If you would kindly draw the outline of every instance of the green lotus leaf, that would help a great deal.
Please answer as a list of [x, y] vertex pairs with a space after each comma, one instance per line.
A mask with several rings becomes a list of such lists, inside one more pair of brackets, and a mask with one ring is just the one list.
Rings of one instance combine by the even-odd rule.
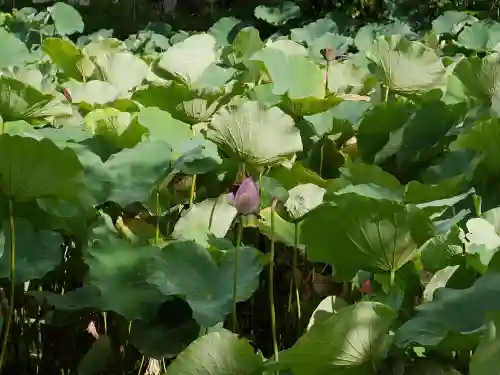
[[268, 109], [258, 102], [254, 101], [246, 101], [222, 107], [212, 118], [207, 135], [209, 139], [218, 144], [221, 149], [228, 154], [250, 164], [261, 165], [268, 165], [277, 163], [286, 159], [303, 149], [299, 131], [295, 126], [292, 118], [276, 107]]
[[251, 345], [245, 340], [240, 338], [235, 334], [222, 328], [221, 331], [212, 332], [197, 339], [184, 351], [175, 359], [169, 367], [169, 374], [174, 375], [215, 375], [230, 374], [251, 375], [257, 372], [262, 365], [262, 360], [254, 351]]
[[[421, 95], [433, 89], [443, 89], [446, 85], [446, 71], [439, 57], [434, 50], [419, 42], [413, 42], [401, 36], [379, 37], [366, 52], [368, 58], [376, 65], [375, 73], [390, 90], [403, 94], [414, 94]], [[412, 75], [407, 73], [412, 71]]]

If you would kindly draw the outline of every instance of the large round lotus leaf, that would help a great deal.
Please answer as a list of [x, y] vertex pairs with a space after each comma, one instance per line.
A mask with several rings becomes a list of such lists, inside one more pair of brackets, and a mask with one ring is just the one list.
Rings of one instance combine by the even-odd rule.
[[372, 60], [376, 67], [376, 72], [378, 76], [389, 89], [404, 94], [422, 94], [433, 89], [446, 87], [446, 71], [442, 63], [440, 58], [435, 51], [421, 43], [409, 41], [405, 38], [398, 35], [378, 38], [366, 52], [369, 59]]
[[357, 33], [355, 37], [355, 44], [358, 49], [362, 51], [369, 49], [372, 44], [378, 37], [385, 36], [397, 35], [404, 36], [414, 36], [415, 34], [407, 24], [396, 19], [394, 22], [387, 24], [374, 23], [370, 23], [360, 28]]
[[[62, 258], [62, 253], [61, 246], [63, 239], [59, 233], [53, 231], [37, 230], [27, 221], [17, 217], [14, 221], [14, 232], [16, 249], [15, 254], [15, 282], [17, 284], [34, 279], [40, 279], [50, 271], [54, 270], [60, 262]], [[0, 228], [0, 278], [10, 278], [10, 255], [11, 233], [10, 223], [6, 220]]]
[[83, 258], [89, 269], [87, 284], [98, 288], [102, 297], [100, 301], [101, 308], [105, 311], [115, 311], [130, 320], [138, 319], [149, 320], [155, 317], [157, 310], [162, 303], [168, 299], [154, 283], [148, 283], [149, 269], [155, 262], [155, 258], [159, 253], [161, 249], [151, 246], [137, 248], [133, 247], [130, 243], [122, 239], [108, 227], [112, 225], [104, 224], [96, 227], [93, 231], [92, 242]]
[[338, 32], [338, 28], [336, 24], [332, 19], [328, 18], [324, 18], [308, 24], [303, 27], [299, 28], [295, 28], [291, 30], [291, 39], [298, 42], [304, 42], [310, 47], [316, 39], [320, 38], [326, 34], [330, 32]]
[[458, 36], [458, 42], [468, 49], [473, 50], [481, 51], [494, 49], [500, 41], [499, 28], [500, 24], [492, 24], [481, 21], [475, 23], [470, 26], [465, 28]]
[[248, 375], [257, 374], [262, 363], [259, 355], [255, 353], [253, 347], [245, 340], [240, 338], [235, 334], [229, 331], [222, 329], [222, 330], [210, 333], [199, 338], [195, 341], [172, 362], [168, 369], [169, 375], [219, 375], [228, 374]]
[[289, 54], [271, 45], [258, 51], [252, 55], [251, 60], [262, 62], [273, 83], [273, 94], [280, 95], [287, 93], [291, 99], [318, 98], [323, 98], [325, 94], [324, 74], [318, 65], [313, 61], [307, 57], [296, 54]]
[[123, 150], [111, 156], [104, 165], [109, 170], [109, 174], [112, 184], [112, 188], [109, 199], [122, 205], [138, 201], [143, 202], [149, 199], [151, 190], [155, 187], [155, 183], [159, 182], [161, 178], [165, 177], [170, 170], [172, 158], [170, 146], [166, 142], [159, 140], [141, 142], [133, 148]]
[[217, 21], [208, 29], [208, 33], [215, 38], [216, 42], [216, 48], [223, 47], [227, 46], [232, 43], [234, 38], [236, 34], [240, 29], [244, 27], [244, 23], [240, 20], [236, 18], [232, 17], [223, 17]]
[[189, 37], [183, 41], [176, 44], [163, 53], [158, 64], [158, 67], [180, 80], [189, 87], [200, 78], [205, 70], [216, 61], [216, 56], [214, 50], [216, 41], [212, 35], [208, 34], [197, 34]]
[[301, 13], [300, 8], [295, 2], [289, 1], [282, 1], [278, 5], [274, 6], [260, 5], [255, 8], [254, 13], [255, 17], [275, 26], [280, 26], [285, 24], [291, 20], [299, 17]]
[[[177, 119], [192, 124], [197, 124], [206, 120], [214, 113], [218, 106], [220, 101], [223, 97], [221, 92], [200, 94], [191, 90], [182, 83], [173, 83], [168, 86], [163, 85], [151, 84], [144, 88], [135, 92], [132, 97], [133, 99], [146, 107], [157, 107], [168, 112]], [[221, 90], [225, 90], [222, 86]]]
[[455, 11], [447, 11], [432, 21], [432, 30], [436, 35], [445, 34], [445, 33], [454, 35], [461, 31], [464, 26], [468, 24], [472, 24], [478, 21], [478, 19], [470, 14], [465, 12]]
[[78, 195], [83, 186], [83, 177], [82, 166], [73, 150], [68, 148], [60, 149], [49, 139], [36, 140], [32, 138], [2, 134], [0, 138], [0, 188], [3, 193], [16, 201], [29, 201], [46, 197], [70, 199]]
[[141, 84], [147, 76], [149, 72], [149, 67], [147, 63], [140, 58], [128, 52], [121, 52], [123, 53], [107, 54], [101, 55], [95, 58], [96, 63], [99, 67], [104, 79], [118, 89], [121, 93], [125, 93]]
[[280, 354], [279, 363], [280, 367], [291, 369], [295, 375], [340, 374], [350, 368], [357, 367], [352, 373], [360, 375], [369, 375], [374, 374], [373, 367], [377, 365], [377, 352], [384, 340], [395, 317], [393, 310], [386, 305], [376, 302], [359, 302], [356, 304], [341, 308], [336, 314], [332, 314], [327, 318], [314, 323], [305, 334], [301, 336], [294, 346]]
[[59, 35], [70, 35], [75, 33], [79, 33], [83, 32], [84, 28], [84, 23], [82, 18], [78, 11], [70, 5], [63, 2], [57, 2], [56, 4], [48, 8], [49, 11], [54, 22], [55, 28]]
[[334, 265], [339, 277], [351, 276], [353, 272], [363, 268], [372, 268], [383, 271], [396, 271], [409, 261], [421, 245], [432, 236], [433, 225], [429, 218], [421, 211], [416, 208], [406, 207], [402, 204], [383, 199], [379, 200], [352, 193], [339, 195], [335, 199], [335, 204], [325, 203], [311, 211], [306, 217], [302, 226], [302, 241], [306, 246], [311, 260], [329, 263]]
[[461, 82], [467, 98], [472, 98], [482, 105], [488, 105], [491, 103], [492, 110], [500, 114], [500, 66], [499, 64], [500, 58], [498, 54], [492, 54], [484, 58], [474, 57], [469, 57], [458, 62], [453, 71], [453, 75], [457, 77]]
[[[165, 296], [178, 295], [184, 295], [193, 312], [193, 316], [201, 326], [208, 327], [222, 321], [231, 310], [234, 292], [233, 286], [235, 263], [235, 248], [227, 250], [220, 256], [217, 264], [207, 249], [191, 241], [173, 242], [164, 248], [149, 269], [148, 281], [155, 284]], [[259, 285], [259, 276], [262, 270], [261, 255], [256, 249], [249, 247], [240, 247], [239, 251], [238, 274], [238, 302], [244, 301], [250, 298]]]
[[[337, 62], [331, 63], [328, 72], [328, 90], [332, 93], [341, 93], [362, 94], [368, 91], [375, 79], [368, 69], [368, 60], [362, 56], [358, 56], [343, 62]], [[365, 105], [367, 102], [358, 102], [354, 101], [355, 104]]]
[[[120, 93], [117, 88], [108, 82], [97, 80], [93, 80], [83, 83], [71, 80], [66, 82], [63, 86], [70, 94], [72, 103], [78, 104], [79, 103], [87, 103], [91, 105], [103, 105], [115, 101], [118, 97]], [[102, 110], [106, 110], [107, 108]]]
[[294, 126], [294, 120], [280, 109], [276, 107], [268, 109], [258, 102], [254, 101], [244, 101], [222, 107], [213, 117], [208, 132], [208, 138], [215, 142], [223, 150], [228, 154], [250, 164], [265, 165], [273, 164], [284, 160], [303, 149], [299, 129]]

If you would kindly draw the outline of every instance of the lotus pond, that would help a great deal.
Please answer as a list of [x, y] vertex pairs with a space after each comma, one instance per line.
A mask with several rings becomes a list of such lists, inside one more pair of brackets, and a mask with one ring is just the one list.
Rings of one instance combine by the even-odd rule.
[[[0, 366], [5, 374], [96, 374], [243, 375], [279, 374], [308, 375], [498, 375], [500, 308], [500, 110], [500, 24], [457, 12], [447, 12], [434, 20], [430, 29], [418, 33], [402, 22], [369, 24], [354, 30], [343, 30], [329, 17], [266, 37], [256, 27], [233, 18], [223, 18], [204, 33], [151, 26], [123, 41], [114, 38], [108, 29], [86, 35], [81, 15], [67, 3], [57, 3], [40, 12], [27, 8], [0, 15], [0, 51], [0, 83], [0, 305], [1, 317]], [[254, 18], [280, 29], [289, 16], [259, 5]]]

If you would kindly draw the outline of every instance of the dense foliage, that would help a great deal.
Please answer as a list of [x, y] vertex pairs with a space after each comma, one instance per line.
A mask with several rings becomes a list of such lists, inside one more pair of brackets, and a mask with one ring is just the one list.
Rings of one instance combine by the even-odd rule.
[[[223, 18], [202, 34], [155, 25], [120, 42], [105, 31], [81, 36], [85, 25], [79, 13], [66, 3], [58, 3], [41, 12], [26, 9], [0, 16], [0, 59], [0, 256], [1, 366], [6, 373], [47, 374], [162, 374], [177, 375], [274, 374], [314, 375], [443, 374], [491, 375], [498, 372], [500, 308], [500, 158], [500, 24], [455, 11], [440, 15], [426, 32], [417, 34], [404, 22], [371, 23], [345, 34], [329, 17], [262, 40], [258, 29], [232, 18]], [[297, 14], [293, 4], [288, 9], [257, 6], [254, 19], [279, 27]]]

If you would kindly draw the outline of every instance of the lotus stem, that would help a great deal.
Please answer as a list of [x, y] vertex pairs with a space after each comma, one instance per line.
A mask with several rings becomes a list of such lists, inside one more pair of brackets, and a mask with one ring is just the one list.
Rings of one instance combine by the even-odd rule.
[[157, 187], [156, 194], [156, 226], [155, 239], [155, 243], [159, 243], [160, 237], [160, 217], [161, 213], [160, 202], [160, 197], [159, 190]]
[[297, 306], [297, 315], [299, 323], [301, 319], [301, 308], [300, 299], [299, 286], [297, 261], [298, 259], [299, 235], [300, 228], [299, 227], [299, 222], [294, 223], [295, 228], [294, 233], [294, 246], [292, 262], [293, 273], [293, 277], [295, 290], [295, 294]]
[[268, 283], [271, 321], [272, 334], [273, 346], [275, 361], [277, 361], [279, 356], [278, 347], [276, 325], [275, 299], [274, 296], [274, 269], [275, 247], [275, 208], [277, 201], [276, 199], [272, 202], [271, 211], [271, 217], [270, 221], [271, 229], [271, 249], [270, 247], [271, 257], [269, 269], [269, 279]]
[[137, 374], [140, 375], [141, 372], [144, 365], [145, 360], [145, 356], [143, 354], [141, 361], [138, 372]]
[[[196, 186], [197, 175], [195, 174], [193, 177], [191, 186], [189, 204], [189, 208], [193, 208], [192, 207], [194, 203], [195, 196]], [[196, 134], [196, 132], [193, 126], [192, 129], [191, 127], [193, 138]]]
[[9, 216], [10, 238], [10, 274], [11, 286], [9, 300], [9, 306], [8, 314], [5, 327], [4, 334], [2, 341], [2, 346], [0, 356], [0, 371], [3, 367], [7, 350], [8, 341], [9, 333], [13, 316], [14, 308], [15, 277], [15, 230], [14, 221], [13, 206], [12, 199], [9, 199]]
[[238, 225], [236, 242], [235, 255], [234, 271], [233, 288], [233, 308], [232, 325], [232, 329], [236, 334], [236, 329], [238, 324], [237, 315], [237, 304], [238, 280], [239, 258], [239, 249], [241, 245], [242, 236], [244, 224], [243, 220], [243, 216], [240, 216], [238, 220]]
[[193, 175], [192, 183], [190, 192], [189, 207], [189, 208], [193, 208], [192, 207], [194, 203], [196, 186], [197, 175]]

